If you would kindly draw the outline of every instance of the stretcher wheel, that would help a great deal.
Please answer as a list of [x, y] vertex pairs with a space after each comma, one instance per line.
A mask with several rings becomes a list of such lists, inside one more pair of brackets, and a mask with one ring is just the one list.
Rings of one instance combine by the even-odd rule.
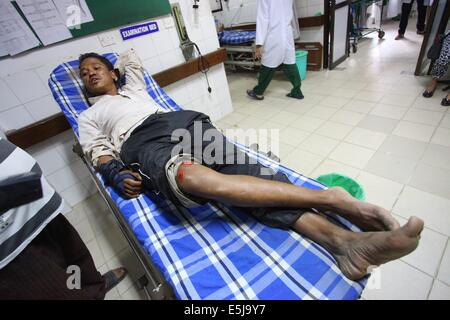
[[378, 36], [380, 40], [381, 39], [385, 36], [385, 32], [381, 30], [378, 32]]
[[352, 52], [355, 53], [357, 52], [357, 46], [354, 42], [352, 45]]
[[138, 279], [137, 280], [135, 284], [138, 290], [143, 290], [148, 284], [148, 280], [146, 276], [144, 275], [142, 276]]

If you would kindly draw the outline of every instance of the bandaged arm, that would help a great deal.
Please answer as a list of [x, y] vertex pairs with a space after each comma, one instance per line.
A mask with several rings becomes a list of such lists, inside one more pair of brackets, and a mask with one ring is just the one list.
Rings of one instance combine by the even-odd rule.
[[140, 177], [126, 168], [122, 162], [109, 156], [99, 156], [98, 166], [97, 170], [102, 176], [106, 185], [110, 185], [125, 198], [130, 198], [137, 197], [142, 191], [141, 187], [142, 183]]

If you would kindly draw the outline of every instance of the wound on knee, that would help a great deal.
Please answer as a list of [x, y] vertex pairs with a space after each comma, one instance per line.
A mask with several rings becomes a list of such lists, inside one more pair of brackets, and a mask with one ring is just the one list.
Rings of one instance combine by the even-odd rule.
[[190, 169], [196, 163], [192, 161], [183, 161], [179, 167], [176, 174], [176, 178], [178, 183], [181, 184], [190, 183], [190, 176], [192, 176], [192, 170], [194, 169]]
[[183, 183], [184, 181], [185, 173], [183, 169], [179, 169], [176, 176], [177, 176], [177, 179], [179, 183]]
[[183, 168], [185, 167], [192, 166], [194, 163], [190, 161], [183, 161], [180, 166], [177, 172], [177, 179], [179, 183], [183, 183], [185, 178], [185, 172]]

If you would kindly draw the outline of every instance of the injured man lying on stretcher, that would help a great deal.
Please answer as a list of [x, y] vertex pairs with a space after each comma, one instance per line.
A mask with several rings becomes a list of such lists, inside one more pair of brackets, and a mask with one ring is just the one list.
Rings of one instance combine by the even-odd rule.
[[[375, 205], [357, 200], [340, 188], [332, 188], [325, 190], [312, 190], [293, 185], [284, 174], [265, 167], [249, 157], [230, 142], [212, 124], [207, 115], [192, 111], [165, 111], [160, 109], [147, 94], [143, 68], [139, 59], [132, 49], [120, 56], [115, 66], [101, 55], [90, 53], [80, 56], [80, 73], [91, 107], [79, 116], [80, 142], [84, 152], [108, 184], [126, 198], [138, 197], [141, 192], [160, 192], [177, 206], [194, 207], [211, 201], [238, 207], [266, 225], [279, 228], [292, 229], [318, 243], [333, 255], [340, 269], [348, 279], [357, 280], [366, 275], [369, 267], [376, 266], [409, 254], [417, 247], [424, 224], [419, 218], [413, 217], [402, 227], [387, 210]], [[327, 220], [321, 213], [331, 211], [358, 225], [364, 232], [357, 233], [345, 230]]]

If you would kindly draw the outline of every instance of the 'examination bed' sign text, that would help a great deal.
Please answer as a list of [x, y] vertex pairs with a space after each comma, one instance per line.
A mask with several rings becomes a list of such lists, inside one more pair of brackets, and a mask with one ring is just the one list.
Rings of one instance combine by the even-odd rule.
[[134, 26], [133, 26], [120, 29], [120, 32], [123, 40], [127, 40], [130, 39], [144, 35], [159, 31], [158, 25], [157, 22], [151, 22]]

